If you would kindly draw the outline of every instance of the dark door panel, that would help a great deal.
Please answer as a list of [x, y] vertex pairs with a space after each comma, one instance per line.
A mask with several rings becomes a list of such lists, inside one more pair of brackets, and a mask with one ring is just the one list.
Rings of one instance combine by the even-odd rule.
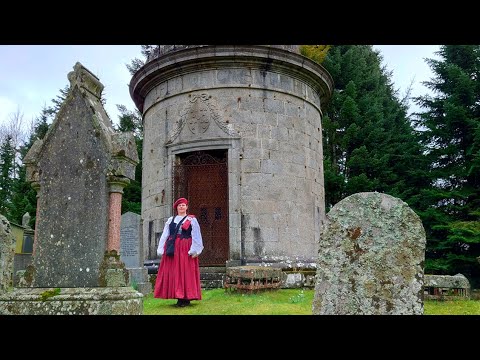
[[200, 266], [224, 266], [229, 254], [229, 227], [228, 204], [228, 179], [227, 150], [201, 151], [193, 153], [183, 154], [177, 157], [174, 169], [174, 198], [185, 197], [189, 200], [189, 213], [195, 215], [199, 222], [203, 239], [204, 249], [200, 258]]

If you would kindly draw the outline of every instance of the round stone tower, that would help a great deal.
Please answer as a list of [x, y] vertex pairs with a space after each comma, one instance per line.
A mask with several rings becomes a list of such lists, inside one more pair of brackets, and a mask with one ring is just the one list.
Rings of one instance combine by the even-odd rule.
[[284, 268], [315, 268], [319, 238], [319, 230], [325, 215], [322, 140], [322, 107], [332, 94], [333, 80], [322, 66], [299, 54], [299, 46], [234, 45], [166, 45], [159, 47], [133, 77], [130, 84], [130, 95], [143, 115], [144, 137], [143, 149], [142, 210], [144, 247], [147, 260], [156, 258], [156, 247], [166, 219], [173, 214], [172, 204], [177, 197], [189, 198], [189, 212], [199, 219], [205, 248], [200, 258], [201, 266], [226, 266], [267, 264]]

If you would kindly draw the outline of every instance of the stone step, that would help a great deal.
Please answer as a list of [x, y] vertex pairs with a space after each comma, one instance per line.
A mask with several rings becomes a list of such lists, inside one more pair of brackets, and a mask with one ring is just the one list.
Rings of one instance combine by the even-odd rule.
[[211, 272], [213, 273], [200, 273], [200, 279], [203, 280], [223, 280], [225, 275], [225, 273], [215, 273]]
[[201, 288], [204, 289], [210, 289], [223, 288], [223, 280], [201, 280]]
[[224, 280], [226, 272], [226, 267], [200, 267], [200, 273], [201, 289], [210, 289], [223, 288]]
[[220, 267], [200, 267], [200, 273], [226, 273], [226, 267], [218, 266]]

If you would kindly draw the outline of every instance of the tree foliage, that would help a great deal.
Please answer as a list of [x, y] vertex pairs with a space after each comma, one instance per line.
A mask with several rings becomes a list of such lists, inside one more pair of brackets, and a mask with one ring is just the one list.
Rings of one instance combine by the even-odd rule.
[[381, 55], [369, 46], [360, 45], [350, 46], [330, 46], [322, 65], [329, 71], [335, 82], [335, 89], [331, 100], [327, 107], [323, 121], [324, 164], [326, 203], [328, 209], [347, 196], [358, 192], [377, 191], [392, 195], [414, 205], [418, 186], [422, 186], [425, 164], [421, 156], [421, 147], [417, 140], [411, 124], [407, 116], [407, 105], [398, 98], [398, 91], [394, 89], [391, 80], [391, 73], [381, 66]]
[[462, 273], [471, 279], [480, 277], [480, 270], [476, 259], [480, 254], [479, 222], [480, 190], [480, 47], [476, 45], [444, 45], [437, 53], [441, 59], [426, 59], [434, 75], [432, 79], [424, 83], [434, 93], [416, 98], [417, 103], [422, 106], [423, 111], [416, 115], [416, 122], [429, 166], [428, 176], [429, 186], [422, 192], [423, 204], [421, 215], [428, 235], [427, 271], [448, 274]]
[[331, 45], [301, 45], [300, 48], [300, 53], [305, 56], [315, 61], [320, 64], [323, 62], [328, 52], [331, 47]]
[[141, 45], [141, 53], [143, 57], [143, 59], [135, 58], [129, 63], [131, 64], [126, 64], [126, 66], [131, 75], [134, 75], [146, 62], [155, 50], [156, 49], [157, 49], [159, 45]]
[[14, 181], [13, 173], [15, 156], [15, 149], [13, 145], [13, 141], [11, 136], [7, 135], [3, 141], [0, 146], [0, 214], [7, 214], [11, 204], [11, 200]]
[[138, 110], [132, 111], [128, 110], [124, 105], [116, 105], [120, 113], [119, 118], [119, 124], [115, 131], [128, 132], [132, 132], [135, 138], [138, 154], [140, 161], [135, 170], [135, 179], [130, 181], [130, 183], [124, 190], [122, 198], [122, 214], [130, 211], [141, 215], [141, 193], [142, 171], [142, 163], [143, 129], [142, 118], [141, 114]]

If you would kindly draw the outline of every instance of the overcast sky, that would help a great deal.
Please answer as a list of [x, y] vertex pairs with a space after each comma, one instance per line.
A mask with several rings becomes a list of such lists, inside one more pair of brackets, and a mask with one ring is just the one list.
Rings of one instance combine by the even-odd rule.
[[[12, 114], [19, 109], [24, 116], [24, 123], [27, 128], [33, 118], [39, 115], [44, 103], [48, 106], [52, 105], [51, 99], [55, 98], [68, 83], [67, 75], [73, 68], [74, 64], [78, 61], [96, 75], [105, 86], [104, 93], [106, 100], [106, 110], [114, 123], [118, 123], [118, 117], [117, 104], [125, 105], [130, 111], [136, 109], [130, 97], [128, 86], [131, 76], [125, 65], [136, 57], [141, 58], [140, 45], [4, 45], [0, 45], [0, 124], [8, 121]], [[384, 58], [384, 62], [388, 69], [393, 71], [393, 79], [395, 86], [403, 95], [413, 79], [412, 96], [424, 95], [428, 91], [420, 82], [431, 79], [432, 73], [423, 58], [436, 58], [434, 52], [438, 50], [440, 46], [432, 45], [375, 45], [374, 48], [380, 50]]]

